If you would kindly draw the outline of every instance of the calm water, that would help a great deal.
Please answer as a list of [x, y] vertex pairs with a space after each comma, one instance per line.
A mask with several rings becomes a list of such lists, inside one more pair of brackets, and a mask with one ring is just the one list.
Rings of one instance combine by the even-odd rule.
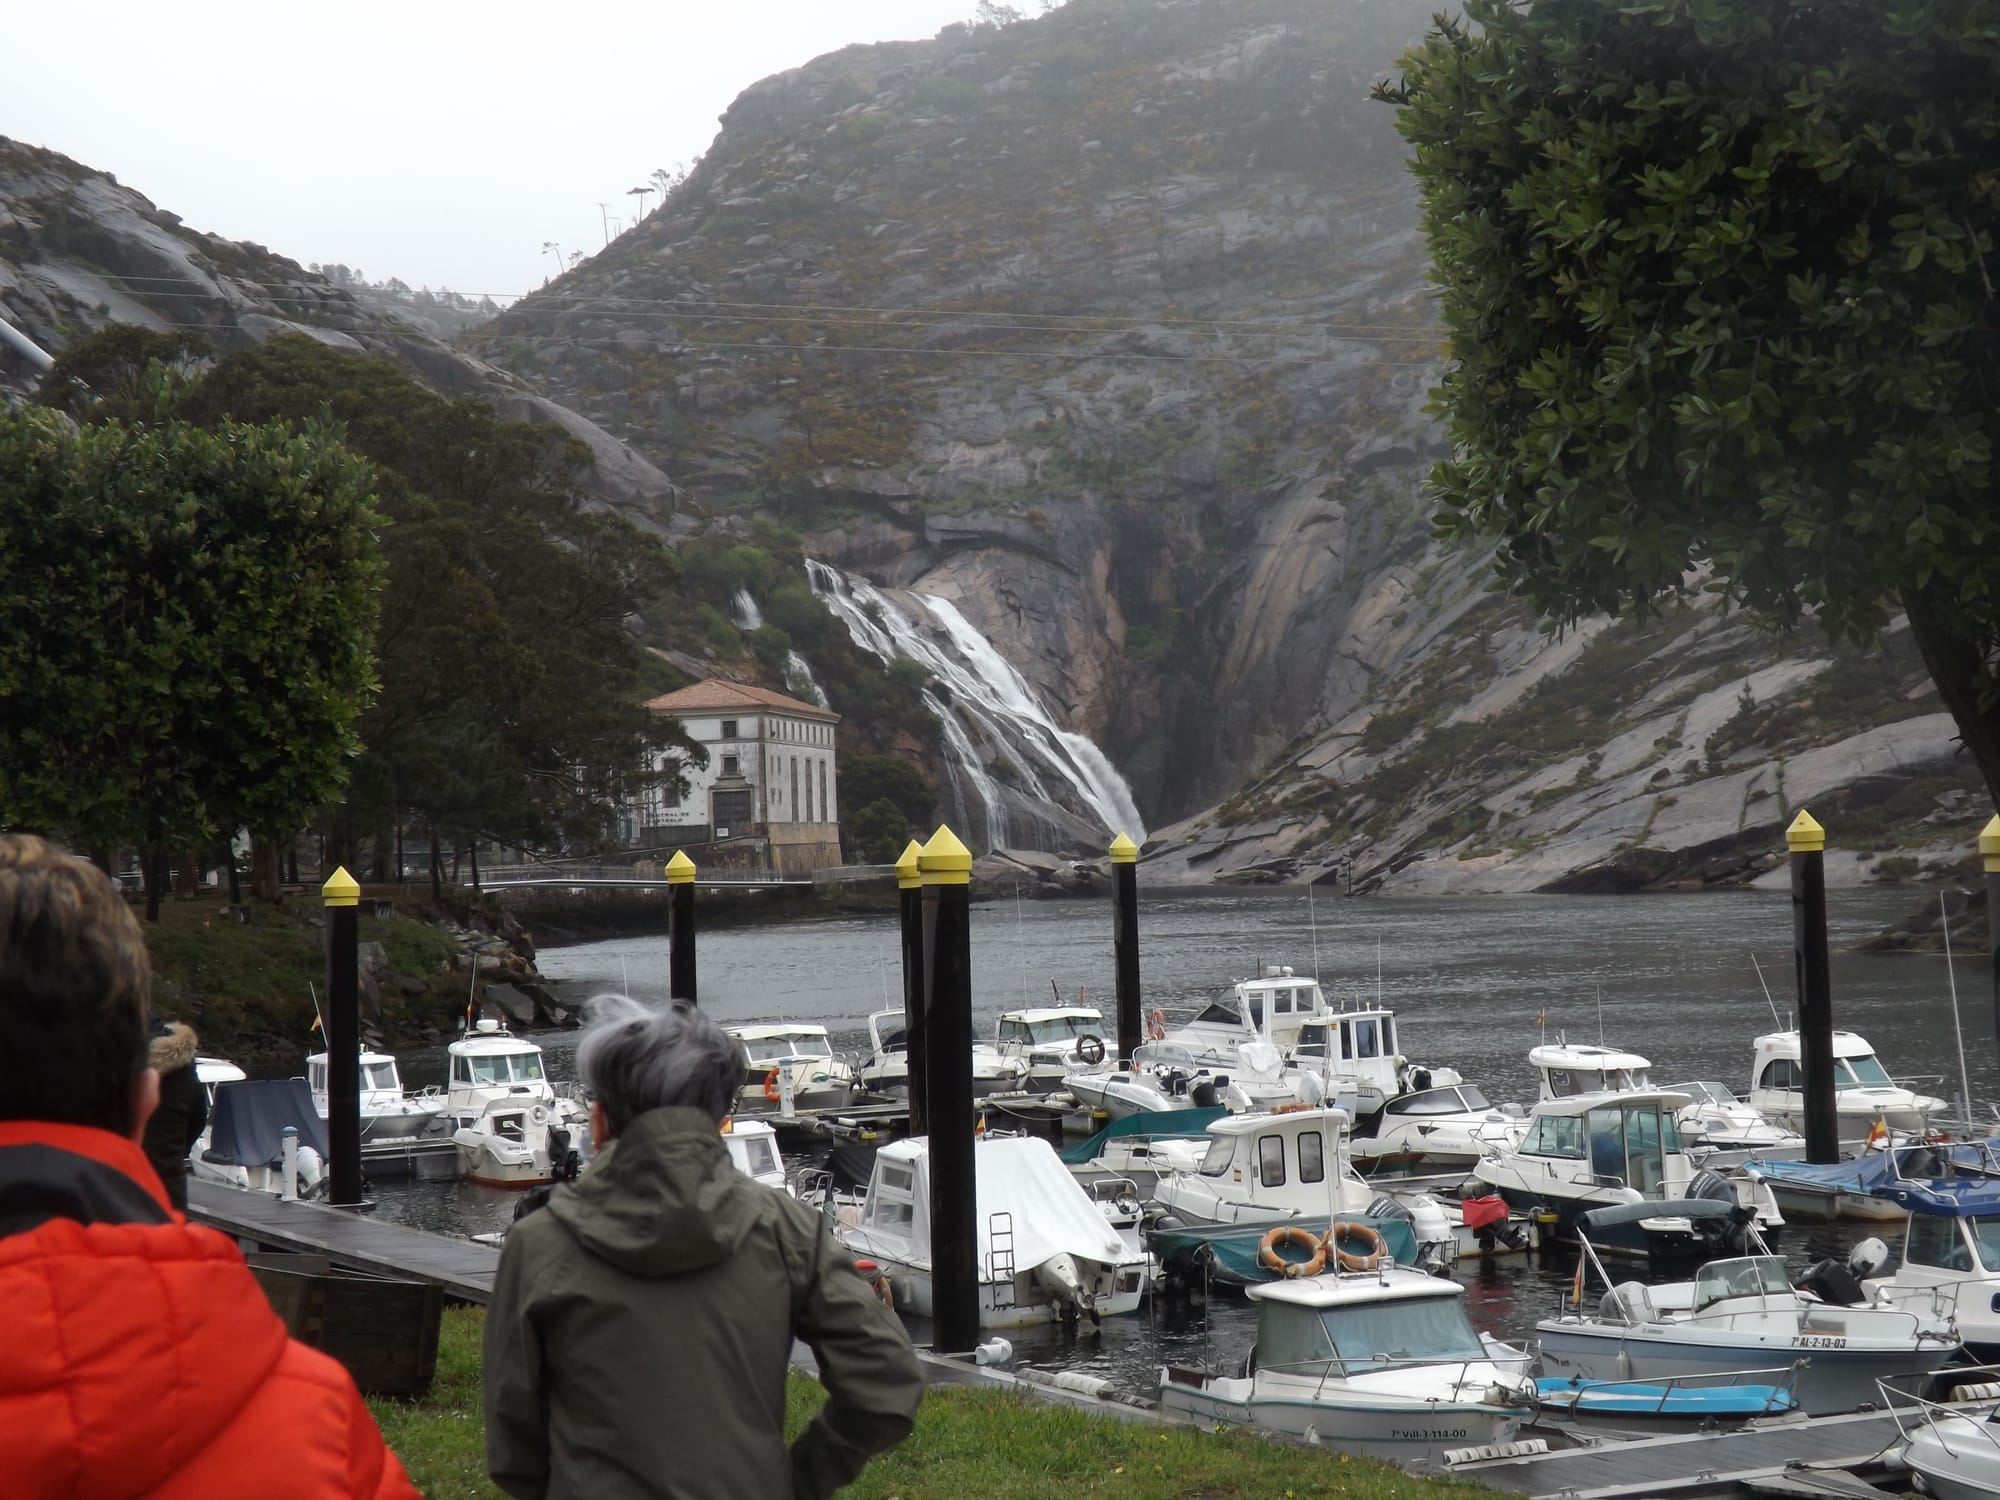
[[[1318, 900], [1313, 924], [1304, 893], [1257, 891], [1144, 896], [1140, 921], [1146, 1007], [1189, 1010], [1263, 961], [1317, 973], [1335, 1003], [1382, 1000], [1396, 1011], [1403, 1052], [1418, 1061], [1453, 1065], [1496, 1099], [1532, 1100], [1535, 1082], [1525, 1056], [1542, 1033], [1626, 1047], [1652, 1058], [1660, 1082], [1716, 1078], [1741, 1091], [1748, 1083], [1751, 1038], [1773, 1025], [1751, 958], [1760, 960], [1782, 1016], [1789, 1011], [1792, 965], [1789, 897], [1782, 893], [1745, 892], [1646, 898], [1529, 897], [1438, 900]], [[713, 933], [700, 941], [702, 1007], [725, 1022], [788, 1018], [821, 1021], [845, 1050], [865, 1051], [865, 1015], [900, 1000], [896, 919], [885, 916]], [[1926, 1076], [1944, 1098], [1956, 1092], [1957, 1063], [1946, 965], [1938, 958], [1865, 956], [1840, 950], [1910, 910], [1915, 893], [1859, 891], [1830, 896], [1836, 1024], [1866, 1035], [1897, 1077]], [[974, 1010], [983, 1035], [1001, 1010], [1078, 996], [1109, 1012], [1113, 999], [1109, 902], [1000, 901], [973, 909]], [[1053, 1330], [1009, 1334], [1024, 1358], [1085, 1368], [1148, 1389], [1158, 1362], [1236, 1360], [1248, 1346], [1251, 1320], [1242, 1301], [1218, 1297], [1203, 1315], [1164, 1307], [1069, 1340]], [[1461, 1267], [1475, 1323], [1504, 1336], [1523, 1337], [1568, 1284], [1574, 1258], [1515, 1258]], [[539, 965], [569, 999], [617, 988], [650, 1000], [666, 995], [666, 940], [657, 936], [546, 950]], [[383, 1187], [381, 1215], [440, 1229], [478, 1231], [507, 1223], [514, 1196], [461, 1183]], [[1955, 964], [1972, 1096], [2000, 1101], [1989, 977], [1983, 957]], [[1786, 1251], [1798, 1263], [1843, 1250], [1862, 1230], [1793, 1234]], [[572, 1077], [575, 1035], [541, 1037], [554, 1077]], [[412, 1082], [442, 1081], [443, 1049], [404, 1059]]]

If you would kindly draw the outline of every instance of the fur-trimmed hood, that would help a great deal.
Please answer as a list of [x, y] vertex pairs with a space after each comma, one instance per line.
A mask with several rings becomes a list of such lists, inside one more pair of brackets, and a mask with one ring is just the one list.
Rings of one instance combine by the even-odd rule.
[[191, 1028], [181, 1023], [169, 1023], [167, 1031], [150, 1039], [148, 1064], [163, 1075], [193, 1065], [198, 1051], [198, 1037]]

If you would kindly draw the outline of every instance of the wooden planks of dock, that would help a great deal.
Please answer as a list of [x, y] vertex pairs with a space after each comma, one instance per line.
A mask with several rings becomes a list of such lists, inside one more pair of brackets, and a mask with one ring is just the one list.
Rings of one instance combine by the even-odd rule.
[[189, 1184], [189, 1218], [260, 1248], [318, 1254], [343, 1267], [440, 1285], [450, 1297], [483, 1305], [490, 1299], [499, 1253], [489, 1246], [376, 1220], [369, 1216], [314, 1203], [281, 1200], [270, 1196], [193, 1179]]

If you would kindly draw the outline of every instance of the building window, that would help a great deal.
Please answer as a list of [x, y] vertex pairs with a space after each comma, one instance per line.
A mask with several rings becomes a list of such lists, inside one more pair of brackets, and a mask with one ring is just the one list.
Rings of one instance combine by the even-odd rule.
[[739, 757], [735, 755], [723, 755], [721, 759], [721, 776], [726, 777], [734, 777], [739, 775]]
[[798, 763], [796, 757], [792, 757], [790, 762], [791, 806], [796, 812], [798, 805]]
[[665, 808], [676, 809], [682, 805], [682, 787], [678, 777], [665, 783], [662, 789], [661, 800]]
[[733, 740], [738, 738], [738, 720], [722, 720], [720, 726], [720, 738], [727, 740]]
[[815, 821], [814, 812], [813, 781], [812, 777], [813, 769], [812, 764], [809, 759], [806, 765], [805, 790], [805, 821], [809, 823]]
[[818, 766], [821, 821], [832, 822], [831, 804], [828, 800], [826, 770], [826, 761], [821, 761]]

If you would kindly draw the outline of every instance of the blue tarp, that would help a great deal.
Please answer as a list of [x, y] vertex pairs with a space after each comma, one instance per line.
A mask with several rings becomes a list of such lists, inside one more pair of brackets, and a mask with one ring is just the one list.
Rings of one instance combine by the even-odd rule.
[[[1257, 1254], [1264, 1234], [1277, 1225], [1294, 1225], [1321, 1232], [1327, 1223], [1295, 1217], [1249, 1224], [1151, 1229], [1144, 1234], [1147, 1246], [1167, 1270], [1195, 1281], [1203, 1278], [1204, 1262], [1211, 1263], [1213, 1280], [1218, 1284], [1241, 1286], [1280, 1280], [1280, 1274], [1263, 1266]], [[1350, 1215], [1346, 1221], [1370, 1225], [1382, 1235], [1389, 1255], [1398, 1265], [1413, 1266], [1418, 1249], [1409, 1221]]]
[[1991, 1171], [2000, 1139], [1986, 1141], [1921, 1143], [1865, 1152], [1853, 1159], [1833, 1164], [1812, 1164], [1795, 1161], [1751, 1159], [1744, 1166], [1771, 1181], [1835, 1192], [1875, 1193], [1906, 1181], [1929, 1181]]
[[1061, 1153], [1063, 1161], [1070, 1165], [1086, 1164], [1096, 1159], [1110, 1140], [1137, 1137], [1151, 1139], [1173, 1139], [1200, 1138], [1206, 1134], [1207, 1125], [1229, 1113], [1222, 1107], [1143, 1112], [1113, 1121], [1080, 1144], [1067, 1148]]
[[2000, 1183], [1989, 1179], [1946, 1178], [1920, 1184], [1904, 1183], [1877, 1189], [1875, 1195], [1887, 1198], [1908, 1211], [1933, 1215], [1970, 1218], [2000, 1217]]
[[282, 1158], [282, 1131], [287, 1125], [297, 1128], [300, 1146], [313, 1148], [324, 1160], [329, 1153], [324, 1124], [317, 1113], [310, 1088], [304, 1079], [234, 1082], [220, 1085], [216, 1092], [210, 1131], [211, 1144], [202, 1159], [221, 1166], [263, 1167], [277, 1164]]

